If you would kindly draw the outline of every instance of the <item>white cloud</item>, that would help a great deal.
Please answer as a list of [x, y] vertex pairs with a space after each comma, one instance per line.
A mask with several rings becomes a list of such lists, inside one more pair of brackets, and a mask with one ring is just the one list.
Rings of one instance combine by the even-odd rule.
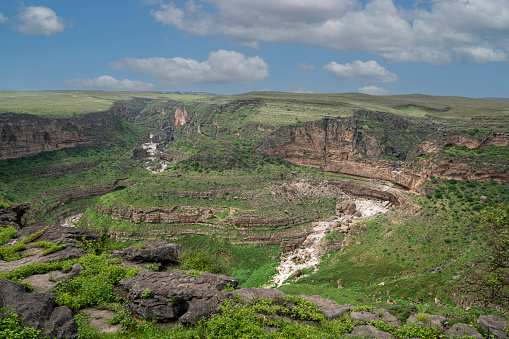
[[358, 80], [370, 83], [383, 83], [387, 84], [396, 82], [398, 78], [396, 74], [390, 72], [382, 66], [377, 63], [376, 61], [372, 60], [365, 62], [358, 60], [351, 63], [341, 64], [334, 62], [328, 64], [322, 67], [333, 73], [338, 80]]
[[295, 93], [301, 93], [310, 94], [314, 93], [314, 92], [305, 88], [302, 84], [294, 83], [290, 85], [290, 92]]
[[384, 89], [379, 87], [373, 86], [366, 86], [364, 87], [358, 88], [358, 92], [361, 93], [372, 95], [392, 95], [397, 94], [396, 92]]
[[315, 69], [315, 65], [304, 63], [306, 62], [298, 62], [298, 68], [302, 70], [307, 70], [305, 71], [313, 70]]
[[45, 35], [49, 36], [55, 33], [62, 32], [67, 27], [71, 27], [72, 23], [68, 23], [62, 17], [58, 17], [54, 11], [47, 7], [39, 6], [35, 7], [31, 6], [29, 7], [23, 7], [23, 9], [18, 16], [20, 24], [15, 27], [15, 29], [24, 34], [32, 34]]
[[459, 58], [478, 63], [493, 62], [504, 61], [508, 60], [507, 54], [504, 50], [500, 49], [495, 50], [491, 48], [478, 46], [480, 47], [459, 47], [454, 49]]
[[143, 59], [125, 58], [117, 61], [110, 64], [109, 67], [115, 69], [122, 69], [126, 68], [138, 73], [151, 75], [156, 82], [173, 87], [179, 87], [186, 86], [190, 84], [207, 84], [211, 83], [220, 84], [229, 84], [248, 83], [254, 81], [263, 80], [269, 76], [269, 70], [268, 66], [263, 59], [257, 56], [253, 57], [246, 57], [244, 54], [233, 51], [220, 50], [215, 52], [210, 53], [207, 61], [201, 62], [191, 59], [186, 59], [178, 57], [170, 59], [168, 58], [153, 58]]
[[[439, 65], [461, 60], [467, 60], [475, 62], [509, 61], [509, 48], [507, 42], [509, 31], [509, 7], [506, 0], [430, 0], [426, 9], [418, 8], [410, 10], [396, 7], [392, 0], [370, 0], [366, 3], [359, 0], [264, 0], [250, 1], [228, 0], [189, 0], [181, 7], [171, 2], [151, 11], [153, 18], [164, 25], [174, 26], [188, 33], [202, 35], [229, 35], [238, 43], [256, 48], [263, 42], [298, 42], [311, 45], [328, 47], [344, 51], [375, 53], [391, 61], [402, 62], [422, 62]], [[493, 53], [473, 52], [471, 59], [466, 59], [467, 55], [455, 51], [474, 50], [490, 46]]]
[[8, 22], [8, 18], [6, 17], [1, 13], [0, 14], [0, 24], [3, 23], [4, 23]]
[[145, 83], [128, 79], [120, 80], [108, 75], [104, 75], [94, 79], [77, 79], [67, 80], [62, 83], [67, 86], [72, 88], [83, 89], [97, 89], [117, 91], [148, 91], [153, 90], [157, 87], [150, 83]]

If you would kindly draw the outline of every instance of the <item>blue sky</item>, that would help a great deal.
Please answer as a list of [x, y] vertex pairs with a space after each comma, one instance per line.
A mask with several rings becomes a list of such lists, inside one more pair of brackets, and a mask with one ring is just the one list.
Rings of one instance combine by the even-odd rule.
[[414, 93], [476, 97], [509, 97], [509, 0], [207, 0], [94, 0], [80, 1], [58, 0], [1, 0], [0, 5], [0, 90], [81, 90], [85, 89], [118, 90], [199, 91], [227, 94], [266, 90], [321, 93], [360, 92], [371, 94], [407, 94]]

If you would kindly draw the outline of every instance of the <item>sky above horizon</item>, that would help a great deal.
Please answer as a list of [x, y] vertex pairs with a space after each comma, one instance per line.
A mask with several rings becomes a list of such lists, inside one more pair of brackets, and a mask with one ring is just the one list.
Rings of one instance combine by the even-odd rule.
[[509, 0], [182, 0], [71, 1], [67, 0], [2, 0], [0, 6], [0, 91], [21, 90], [191, 91], [230, 94], [268, 90], [288, 92], [317, 93], [357, 92], [369, 94], [419, 94], [476, 97], [509, 97]]

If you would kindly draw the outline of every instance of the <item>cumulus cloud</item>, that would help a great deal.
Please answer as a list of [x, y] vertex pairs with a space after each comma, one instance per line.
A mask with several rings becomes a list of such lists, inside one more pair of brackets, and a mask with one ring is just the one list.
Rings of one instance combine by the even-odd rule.
[[49, 36], [55, 33], [62, 32], [66, 27], [70, 27], [73, 25], [67, 22], [64, 18], [58, 17], [54, 11], [48, 7], [40, 6], [35, 7], [31, 6], [29, 7], [24, 7], [18, 16], [20, 24], [15, 27], [15, 29], [24, 34], [30, 34], [45, 35]]
[[315, 69], [315, 65], [304, 63], [306, 62], [299, 62], [298, 64], [298, 68], [302, 70], [307, 70], [305, 71], [313, 70]]
[[153, 90], [157, 87], [153, 84], [149, 83], [145, 83], [128, 79], [120, 80], [108, 75], [104, 75], [94, 79], [78, 79], [67, 80], [62, 83], [69, 87], [79, 89], [96, 89], [118, 91], [148, 91]]
[[6, 17], [1, 13], [0, 14], [0, 24], [3, 23], [4, 23], [8, 22], [8, 18]]
[[398, 78], [396, 74], [390, 72], [382, 66], [377, 63], [376, 61], [372, 60], [364, 62], [357, 60], [350, 63], [340, 64], [333, 62], [323, 66], [324, 69], [333, 73], [337, 80], [358, 80], [370, 83], [383, 83], [387, 84], [396, 82]]
[[192, 84], [233, 84], [246, 83], [266, 79], [269, 75], [269, 70], [268, 66], [263, 59], [257, 56], [253, 57], [246, 57], [244, 54], [233, 51], [220, 50], [209, 54], [208, 60], [201, 62], [191, 59], [186, 59], [178, 57], [174, 58], [153, 58], [143, 59], [125, 58], [109, 64], [109, 67], [115, 69], [128, 69], [141, 74], [149, 74], [156, 82], [173, 87], [177, 87], [186, 86]]
[[[299, 0], [265, 0], [249, 1], [227, 0], [189, 0], [179, 7], [172, 2], [162, 4], [150, 12], [155, 20], [163, 25], [173, 26], [191, 34], [206, 35], [229, 35], [238, 43], [256, 48], [263, 42], [299, 42], [311, 45], [328, 47], [346, 51], [375, 53], [390, 61], [403, 62], [423, 62], [437, 65], [450, 63], [458, 60], [475, 62], [508, 61], [509, 7], [506, 0], [437, 0], [426, 2], [426, 7], [418, 7], [410, 10], [396, 7], [392, 0]], [[482, 52], [479, 48], [487, 48]]]
[[397, 94], [397, 93], [393, 91], [387, 90], [386, 89], [374, 86], [367, 86], [359, 88], [358, 87], [358, 92], [361, 93], [372, 95], [392, 95]]

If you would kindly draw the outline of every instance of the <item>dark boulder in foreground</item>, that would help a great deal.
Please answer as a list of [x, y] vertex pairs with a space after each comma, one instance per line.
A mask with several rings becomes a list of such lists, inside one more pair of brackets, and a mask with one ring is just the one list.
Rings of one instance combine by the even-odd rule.
[[221, 292], [229, 284], [233, 287], [237, 286], [239, 280], [235, 278], [217, 275], [206, 272], [197, 277], [179, 271], [167, 272], [156, 272], [144, 269], [139, 271], [136, 277], [120, 280], [121, 287], [128, 291], [126, 299], [132, 301], [127, 307], [135, 316], [146, 319], [154, 319], [160, 321], [177, 321], [185, 323], [196, 323], [203, 317], [207, 317], [212, 313], [218, 311], [223, 300], [234, 295], [230, 292]]
[[25, 289], [23, 285], [6, 280], [0, 278], [0, 308], [5, 307], [8, 311], [16, 314], [24, 326], [33, 328], [37, 330], [43, 330], [43, 334], [50, 338], [77, 338], [77, 332], [75, 323], [70, 308], [66, 306], [58, 306], [55, 301], [57, 296], [51, 293], [28, 293]]
[[130, 247], [123, 249], [123, 255], [127, 258], [134, 261], [167, 263], [174, 262], [178, 261], [178, 249], [179, 245], [170, 242], [162, 239], [153, 239], [142, 242], [139, 246], [143, 248]]

